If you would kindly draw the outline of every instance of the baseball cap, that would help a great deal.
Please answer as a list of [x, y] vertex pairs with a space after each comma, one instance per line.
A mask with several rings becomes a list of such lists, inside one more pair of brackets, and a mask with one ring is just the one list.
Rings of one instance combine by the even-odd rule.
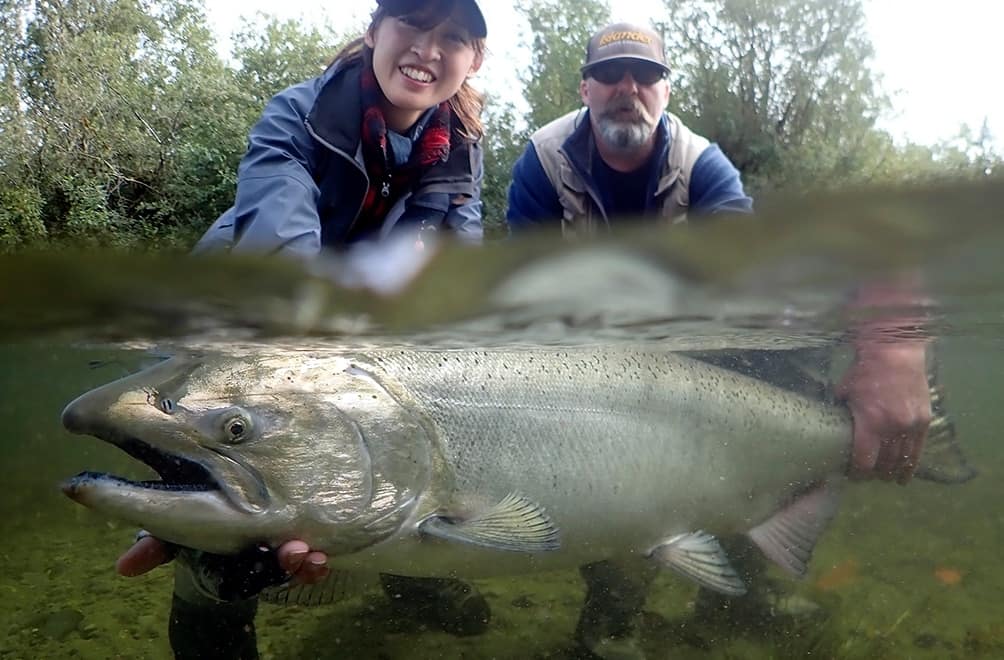
[[485, 38], [487, 34], [487, 26], [478, 0], [377, 0], [377, 4], [385, 9], [391, 16], [400, 16], [415, 13], [423, 13], [433, 17], [447, 17], [452, 11], [455, 6], [460, 7], [465, 16], [466, 26], [475, 38]]
[[608, 61], [628, 59], [656, 64], [668, 73], [669, 68], [666, 62], [663, 40], [656, 32], [648, 28], [628, 23], [615, 23], [605, 27], [593, 35], [588, 43], [585, 64], [580, 68], [583, 76], [594, 66]]

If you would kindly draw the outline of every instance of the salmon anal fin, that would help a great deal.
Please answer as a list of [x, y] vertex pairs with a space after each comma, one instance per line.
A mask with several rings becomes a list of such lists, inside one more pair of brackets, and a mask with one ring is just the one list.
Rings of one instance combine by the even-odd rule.
[[766, 521], [751, 530], [748, 535], [754, 542], [770, 559], [789, 572], [799, 577], [804, 575], [814, 547], [836, 512], [839, 498], [837, 489], [828, 483], [824, 483], [797, 498]]

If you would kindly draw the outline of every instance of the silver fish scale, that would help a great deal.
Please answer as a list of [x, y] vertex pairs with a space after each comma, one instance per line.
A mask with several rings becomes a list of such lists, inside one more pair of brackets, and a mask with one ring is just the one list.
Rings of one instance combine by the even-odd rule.
[[[699, 522], [705, 527], [729, 528], [762, 521], [792, 489], [843, 468], [850, 436], [850, 422], [844, 413], [743, 376], [668, 353], [615, 348], [602, 349], [429, 352], [418, 350], [381, 355], [378, 364], [407, 391], [420, 411], [433, 421], [457, 486], [453, 505], [461, 515], [488, 505], [515, 491], [540, 503], [553, 516], [565, 535], [590, 543], [610, 544], [615, 539], [650, 539], [653, 533], [689, 531]], [[593, 525], [597, 515], [604, 518], [604, 526]], [[736, 461], [736, 451], [750, 458]]]

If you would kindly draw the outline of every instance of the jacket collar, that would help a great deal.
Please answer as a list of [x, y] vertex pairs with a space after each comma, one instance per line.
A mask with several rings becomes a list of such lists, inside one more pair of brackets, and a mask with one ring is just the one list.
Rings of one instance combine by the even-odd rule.
[[320, 89], [306, 120], [316, 136], [332, 147], [352, 155], [356, 153], [361, 139], [362, 107], [360, 90], [361, 82], [361, 61], [351, 62], [340, 60], [332, 64], [319, 79]]

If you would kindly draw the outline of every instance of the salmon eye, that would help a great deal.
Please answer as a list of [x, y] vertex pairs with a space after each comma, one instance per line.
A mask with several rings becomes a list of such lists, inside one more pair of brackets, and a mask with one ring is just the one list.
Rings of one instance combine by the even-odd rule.
[[230, 443], [238, 443], [248, 439], [251, 433], [252, 427], [250, 419], [243, 415], [238, 414], [228, 417], [222, 426], [226, 436], [223, 441]]

